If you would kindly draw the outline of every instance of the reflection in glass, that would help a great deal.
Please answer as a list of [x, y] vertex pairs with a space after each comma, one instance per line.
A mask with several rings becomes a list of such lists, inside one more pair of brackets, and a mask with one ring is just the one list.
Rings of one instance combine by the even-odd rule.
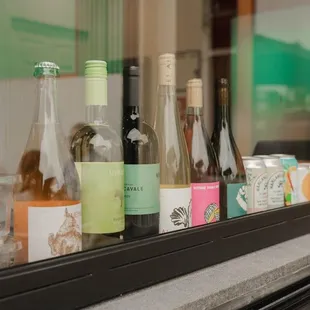
[[[30, 0], [26, 1], [8, 1], [1, 9], [0, 45], [3, 56], [0, 60], [0, 146], [0, 160], [8, 172], [0, 171], [0, 247], [19, 237], [24, 248], [17, 257], [20, 262], [61, 255], [67, 251], [61, 236], [68, 226], [73, 228], [78, 212], [68, 210], [79, 203], [78, 182], [66, 148], [71, 148], [82, 181], [83, 235], [84, 249], [108, 245], [142, 236], [157, 234], [159, 212], [143, 214], [130, 214], [122, 197], [123, 188], [121, 167], [123, 159], [121, 143], [123, 139], [128, 164], [158, 165], [160, 156], [161, 210], [161, 232], [169, 231], [202, 224], [218, 218], [218, 212], [201, 212], [198, 220], [193, 193], [193, 209], [191, 213], [189, 189], [191, 176], [192, 186], [217, 182], [213, 177], [216, 170], [206, 131], [213, 125], [213, 111], [217, 112], [213, 141], [221, 165], [220, 202], [220, 218], [226, 220], [230, 203], [240, 206], [232, 216], [250, 213], [254, 209], [249, 205], [246, 209], [245, 202], [249, 192], [241, 189], [246, 179], [239, 155], [251, 155], [256, 144], [269, 140], [268, 149], [254, 154], [267, 154], [263, 160], [266, 166], [268, 181], [268, 209], [284, 207], [284, 191], [287, 206], [310, 200], [309, 168], [300, 164], [301, 160], [310, 162], [310, 92], [309, 73], [310, 45], [307, 30], [310, 5], [301, 6], [293, 1], [278, 1], [258, 0], [254, 11], [250, 1], [224, 1], [165, 1], [99, 0], [95, 1], [79, 0]], [[38, 116], [32, 127], [25, 152], [20, 163], [15, 190], [15, 227], [17, 238], [10, 237], [10, 200], [12, 196], [12, 185], [7, 183], [6, 177], [14, 175], [29, 132], [29, 122], [35, 100], [28, 77], [34, 61], [48, 58], [55, 60], [64, 73], [58, 81], [59, 112], [67, 141], [63, 141], [58, 124], [58, 118], [48, 102], [55, 101], [55, 82], [51, 75], [38, 78], [40, 101], [37, 105]], [[139, 59], [141, 73], [140, 82], [144, 99], [143, 105], [145, 120], [151, 125], [156, 115], [155, 128], [158, 136], [160, 154], [153, 150], [157, 148], [152, 128], [143, 122], [140, 108], [136, 106], [122, 108], [122, 69], [124, 59]], [[204, 95], [204, 107], [188, 104], [185, 134], [190, 158], [188, 162], [175, 96], [184, 104], [186, 81], [202, 76]], [[217, 100], [212, 100], [213, 78], [231, 77], [232, 103], [215, 105]], [[103, 83], [101, 77], [81, 77], [86, 59], [106, 59], [110, 77]], [[42, 234], [31, 230], [31, 246], [44, 237], [45, 246], [29, 258], [29, 214]], [[178, 72], [174, 73], [174, 57], [168, 54], [159, 69], [159, 86], [157, 90], [158, 64], [158, 53], [176, 51]], [[42, 215], [33, 213], [45, 210], [44, 214], [55, 205], [57, 210], [67, 206], [57, 219], [57, 230], [50, 214], [39, 220]], [[128, 133], [120, 139], [120, 124], [124, 115], [125, 127], [138, 129], [140, 141]], [[268, 155], [275, 153], [293, 154], [299, 163], [288, 164]], [[85, 103], [87, 107], [87, 124], [83, 123]], [[145, 174], [145, 183], [151, 184], [151, 174]], [[117, 206], [113, 217], [109, 205]], [[281, 140], [277, 149], [273, 148], [275, 140]], [[204, 200], [208, 206], [215, 207], [211, 201]], [[290, 18], [298, 22], [292, 24], [286, 23]], [[124, 232], [124, 208], [127, 213]], [[83, 99], [86, 84], [87, 101]], [[103, 98], [90, 104], [94, 98]], [[52, 14], [38, 14], [45, 11]], [[284, 7], [290, 2], [291, 8]], [[7, 247], [12, 250], [16, 245]]]

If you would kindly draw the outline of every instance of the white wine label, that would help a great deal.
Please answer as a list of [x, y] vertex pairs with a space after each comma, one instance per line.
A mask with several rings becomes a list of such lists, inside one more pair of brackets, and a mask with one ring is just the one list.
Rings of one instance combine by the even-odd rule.
[[81, 204], [79, 204], [57, 207], [59, 206], [49, 207], [28, 207], [28, 262], [32, 262], [77, 252], [82, 250], [81, 213]]
[[187, 187], [183, 188], [160, 188], [160, 233], [164, 233], [191, 227], [191, 187]]

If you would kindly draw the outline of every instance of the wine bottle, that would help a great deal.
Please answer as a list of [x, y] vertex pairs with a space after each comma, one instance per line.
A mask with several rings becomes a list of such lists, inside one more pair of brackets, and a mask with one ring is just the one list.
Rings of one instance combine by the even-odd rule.
[[87, 124], [75, 133], [72, 139], [71, 146], [71, 152], [78, 168], [81, 182], [81, 194], [83, 221], [82, 231], [83, 233], [83, 249], [87, 249], [120, 242], [124, 228], [124, 175], [123, 148], [121, 139], [114, 129], [112, 129], [107, 120], [107, 65], [105, 61], [94, 60], [90, 60], [85, 63], [86, 108]]
[[191, 226], [191, 198], [190, 177], [189, 158], [185, 140], [184, 134], [180, 125], [180, 117], [178, 108], [176, 104], [175, 60], [175, 54], [164, 54], [159, 57], [159, 72], [158, 103], [154, 127], [158, 137], [159, 142], [160, 176], [160, 233], [186, 228]]
[[229, 88], [228, 79], [222, 78], [216, 82], [216, 98], [218, 106], [218, 116], [215, 125], [211, 141], [219, 160], [220, 171], [222, 179], [220, 189], [220, 219], [223, 220], [229, 218], [245, 215], [247, 210], [246, 175], [241, 155], [238, 149], [233, 136], [229, 116]]
[[49, 62], [41, 62], [35, 65], [34, 75], [37, 80], [37, 101], [36, 112], [27, 144], [19, 165], [16, 183], [14, 187], [14, 236], [21, 239], [23, 248], [19, 253], [18, 262], [31, 262], [54, 257], [80, 251], [82, 246], [81, 217], [80, 191], [79, 178], [70, 154], [66, 146], [65, 138], [61, 130], [56, 108], [56, 78], [59, 74], [59, 68], [56, 64]]
[[215, 222], [219, 220], [220, 195], [219, 170], [218, 161], [214, 150], [212, 146], [205, 127], [203, 117], [203, 108], [202, 85], [201, 79], [190, 79], [187, 84], [187, 100], [186, 98], [187, 107], [184, 131], [190, 160], [192, 207], [192, 225], [195, 226]]
[[139, 101], [139, 68], [135, 66], [124, 67], [123, 74], [123, 140], [124, 152], [125, 174], [125, 183], [124, 187], [125, 195], [125, 225], [124, 240], [138, 237], [158, 234], [159, 230], [159, 212], [160, 208], [159, 195], [159, 165], [158, 140], [155, 132], [152, 127], [145, 122], [142, 117]]

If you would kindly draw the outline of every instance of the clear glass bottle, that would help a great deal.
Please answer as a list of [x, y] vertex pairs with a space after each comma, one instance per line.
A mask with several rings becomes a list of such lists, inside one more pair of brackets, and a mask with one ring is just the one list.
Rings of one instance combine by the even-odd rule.
[[36, 112], [27, 144], [19, 165], [16, 183], [14, 189], [14, 236], [21, 239], [23, 248], [19, 253], [18, 262], [29, 262], [58, 256], [80, 251], [82, 238], [81, 231], [81, 211], [79, 178], [65, 141], [58, 118], [56, 106], [56, 78], [59, 74], [59, 68], [56, 64], [49, 62], [40, 62], [35, 66], [34, 75], [37, 80], [37, 101]]
[[236, 144], [232, 131], [229, 116], [229, 88], [228, 79], [222, 78], [216, 82], [216, 97], [219, 108], [218, 117], [216, 121], [211, 141], [219, 160], [220, 171], [222, 179], [220, 189], [220, 219], [223, 220], [234, 217], [245, 215], [247, 211], [246, 175], [241, 155]]
[[187, 84], [187, 108], [184, 128], [184, 132], [189, 153], [191, 172], [192, 211], [192, 222], [193, 226], [201, 225], [215, 222], [219, 220], [220, 194], [219, 172], [218, 161], [205, 127], [203, 117], [202, 79], [190, 79]]
[[125, 171], [125, 201], [126, 227], [124, 235], [125, 240], [143, 236], [158, 234], [159, 230], [159, 213], [160, 209], [159, 194], [159, 165], [158, 140], [155, 132], [152, 127], [143, 120], [141, 108], [139, 101], [139, 68], [135, 66], [124, 67], [123, 74], [123, 138]]
[[160, 233], [191, 227], [191, 201], [190, 172], [189, 157], [186, 145], [184, 134], [180, 124], [180, 117], [178, 108], [176, 102], [175, 60], [175, 54], [164, 54], [159, 57], [159, 70], [158, 103], [154, 128], [159, 140], [160, 176]]
[[71, 142], [71, 152], [76, 163], [77, 168], [79, 172], [81, 183], [81, 194], [83, 221], [82, 229], [83, 233], [83, 249], [105, 246], [112, 243], [116, 243], [121, 241], [125, 223], [124, 216], [124, 173], [123, 148], [121, 139], [114, 129], [112, 129], [107, 120], [107, 65], [105, 61], [95, 60], [88, 60], [85, 65], [86, 106], [87, 124], [75, 133]]

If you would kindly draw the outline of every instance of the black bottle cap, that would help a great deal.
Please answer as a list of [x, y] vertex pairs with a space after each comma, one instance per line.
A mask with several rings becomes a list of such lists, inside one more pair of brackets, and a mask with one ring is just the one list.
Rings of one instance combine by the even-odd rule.
[[125, 66], [123, 69], [123, 74], [124, 78], [126, 75], [126, 77], [137, 76], [138, 78], [139, 74], [139, 67], [137, 66]]
[[127, 106], [132, 107], [139, 106], [139, 67], [137, 66], [125, 66], [123, 69], [123, 106]]

